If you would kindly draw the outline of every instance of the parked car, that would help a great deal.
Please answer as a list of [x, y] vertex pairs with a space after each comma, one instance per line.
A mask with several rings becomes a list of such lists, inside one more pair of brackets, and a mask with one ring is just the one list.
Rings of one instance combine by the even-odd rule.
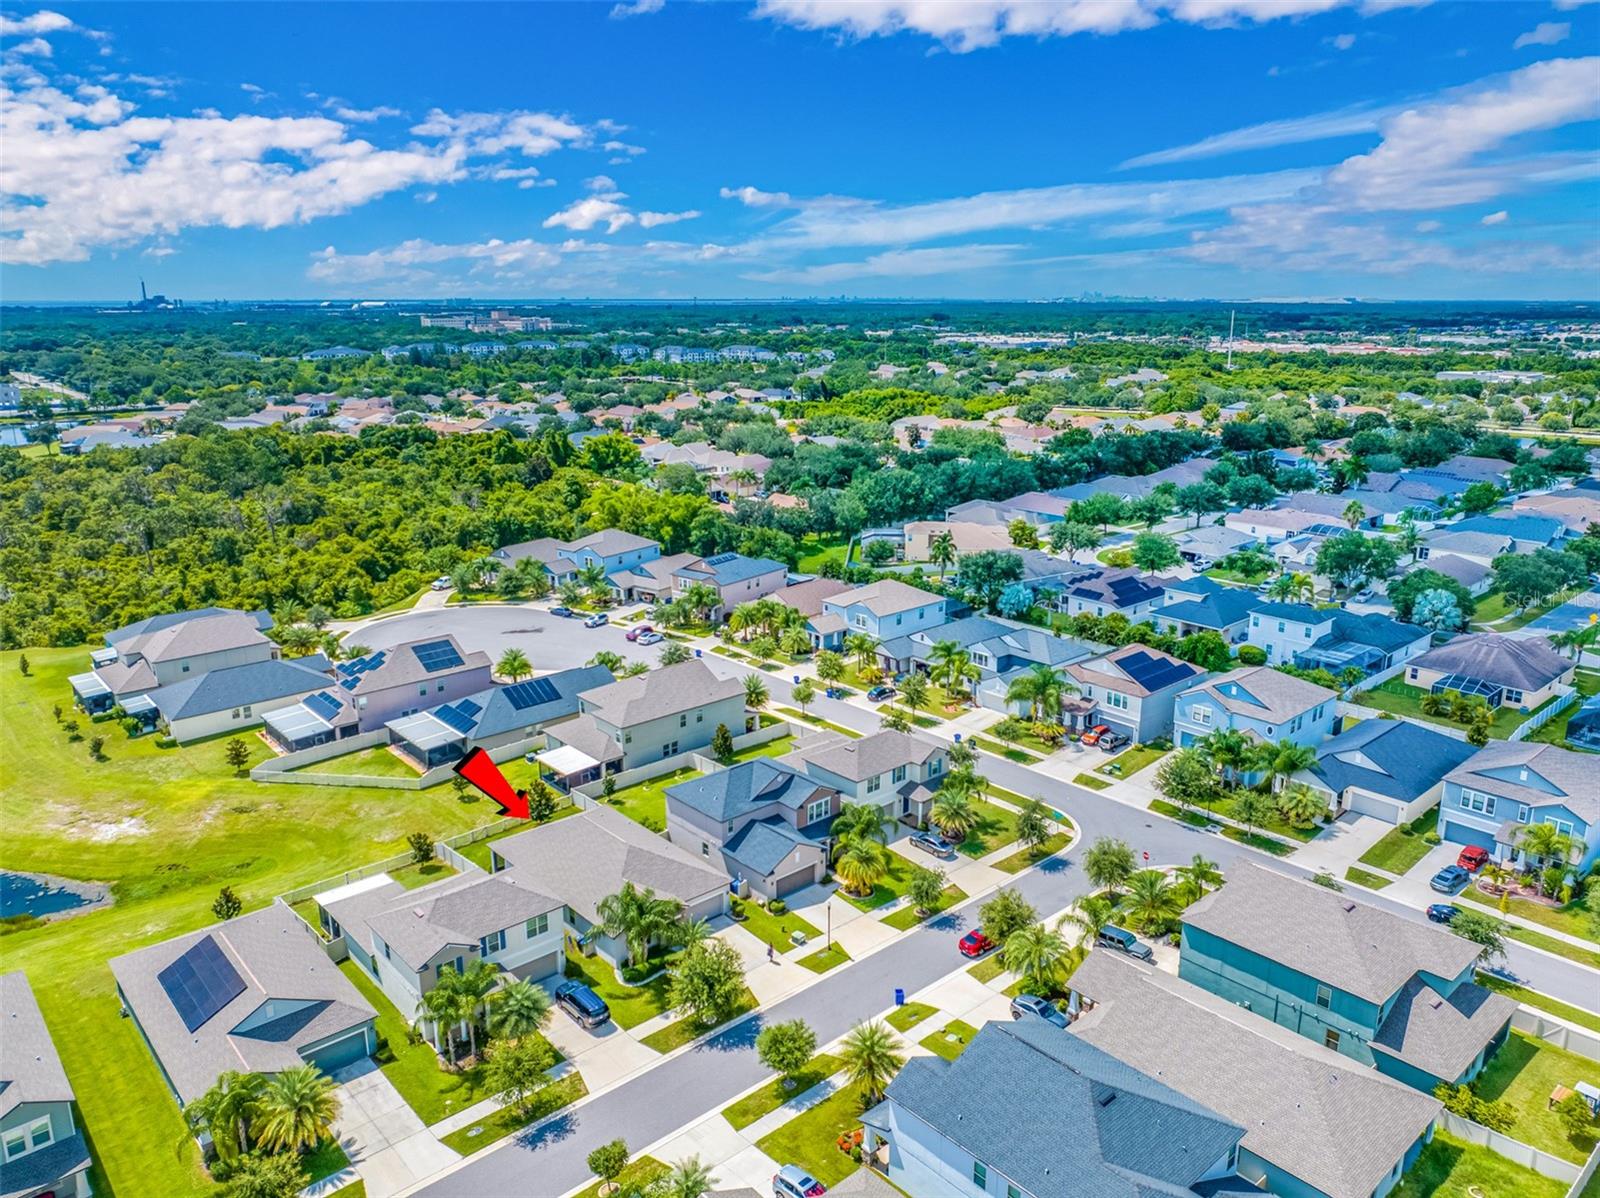
[[1430, 881], [1430, 886], [1434, 891], [1447, 894], [1453, 894], [1470, 881], [1471, 874], [1459, 865], [1447, 865], [1435, 874]]
[[1475, 873], [1489, 862], [1490, 856], [1488, 850], [1480, 846], [1470, 845], [1463, 848], [1459, 853], [1456, 864], [1470, 873]]
[[555, 1003], [559, 1006], [582, 1027], [593, 1028], [603, 1025], [612, 1017], [608, 1005], [588, 986], [580, 982], [568, 980], [557, 986], [554, 997]]
[[1052, 1002], [1041, 997], [1025, 994], [1021, 994], [1012, 999], [1010, 1005], [1010, 1013], [1013, 1020], [1019, 1020], [1025, 1015], [1034, 1015], [1062, 1029], [1068, 1028], [1068, 1021], [1064, 1013]]
[[826, 1193], [826, 1187], [797, 1165], [783, 1165], [773, 1179], [774, 1198], [818, 1198]]
[[1085, 745], [1096, 745], [1102, 736], [1112, 732], [1108, 725], [1101, 724], [1091, 727], [1082, 734], [1081, 743]]
[[1119, 750], [1127, 745], [1130, 739], [1127, 735], [1111, 731], [1100, 734], [1096, 743], [1101, 750], [1109, 753]]
[[452, 588], [453, 582], [450, 576], [441, 576], [433, 581], [430, 585], [430, 589], [434, 591], [444, 591]]
[[628, 630], [625, 634], [625, 639], [630, 642], [635, 642], [639, 640], [642, 635], [653, 631], [652, 625], [647, 624], [642, 624]]
[[960, 939], [958, 946], [962, 955], [971, 958], [978, 958], [996, 946], [981, 930], [974, 929]]
[[1365, 588], [1351, 596], [1351, 601], [1364, 604], [1369, 602], [1373, 599], [1374, 593], [1373, 588]]
[[609, 623], [609, 619], [606, 613], [598, 612], [590, 615], [583, 622], [584, 628], [597, 628], [605, 625]]
[[955, 848], [953, 844], [935, 833], [924, 831], [913, 834], [910, 838], [910, 842], [913, 847], [943, 859], [949, 859], [955, 857]]
[[1148, 962], [1153, 960], [1153, 953], [1150, 947], [1139, 941], [1132, 932], [1114, 925], [1104, 925], [1097, 935], [1097, 945], [1113, 950], [1122, 952], [1139, 960]]
[[578, 614], [568, 607], [560, 605], [550, 608], [550, 614], [563, 618], [573, 618]]
[[659, 643], [666, 638], [661, 634], [652, 630], [647, 630], [640, 635], [637, 640], [638, 644], [647, 646]]
[[894, 697], [897, 693], [896, 689], [889, 685], [879, 685], [868, 690], [866, 694], [867, 699], [872, 702], [882, 702]]
[[1452, 904], [1432, 904], [1425, 910], [1429, 921], [1449, 925], [1460, 913], [1460, 908]]

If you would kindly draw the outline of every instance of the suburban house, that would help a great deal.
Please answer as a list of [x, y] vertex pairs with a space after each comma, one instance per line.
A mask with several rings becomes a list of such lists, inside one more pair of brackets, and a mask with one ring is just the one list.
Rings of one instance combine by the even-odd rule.
[[1247, 535], [1254, 541], [1269, 545], [1328, 524], [1329, 518], [1323, 514], [1279, 509], [1247, 509], [1227, 514], [1224, 520], [1224, 527]]
[[1567, 723], [1566, 736], [1568, 743], [1596, 752], [1600, 752], [1600, 695], [1588, 697], [1574, 710]]
[[684, 553], [657, 557], [608, 574], [607, 581], [621, 601], [655, 603], [666, 601], [672, 597], [675, 586], [675, 577], [678, 571], [701, 560], [695, 554]]
[[599, 665], [574, 668], [504, 686], [495, 686], [451, 702], [387, 722], [392, 743], [425, 770], [459, 759], [475, 748], [491, 749], [524, 740], [550, 725], [578, 715], [578, 695], [614, 681], [610, 670]]
[[[907, 1195], [1027, 1195], [1031, 1198], [1143, 1198], [1256, 1193], [1253, 1187], [1233, 1173], [1246, 1126], [1221, 1116], [1089, 1042], [1035, 1018], [1012, 1023], [988, 1022], [954, 1061], [931, 1055], [910, 1058], [888, 1087], [884, 1101], [865, 1114], [863, 1154], [885, 1157], [885, 1175]], [[1023, 1113], [1048, 1113], [1048, 1118], [1023, 1117]]]
[[1572, 535], [1583, 535], [1590, 526], [1600, 523], [1600, 496], [1590, 489], [1584, 488], [1581, 481], [1574, 489], [1564, 490], [1549, 494], [1523, 496], [1515, 500], [1512, 506], [1514, 512], [1531, 512], [1558, 519]]
[[1353, 666], [1365, 676], [1375, 675], [1419, 656], [1430, 647], [1432, 634], [1428, 629], [1404, 623], [1378, 613], [1359, 615], [1336, 607], [1318, 608], [1303, 604], [1271, 602], [1260, 604], [1249, 617], [1248, 642], [1265, 650], [1270, 665], [1287, 664], [1304, 669], [1323, 668], [1336, 675]]
[[1056, 609], [1071, 615], [1088, 613], [1097, 616], [1120, 614], [1135, 622], [1153, 612], [1162, 604], [1164, 593], [1162, 580], [1152, 578], [1135, 567], [1097, 569], [1073, 579], [1064, 586], [1056, 600]]
[[498, 562], [512, 564], [531, 557], [544, 566], [554, 586], [575, 580], [584, 568], [597, 565], [608, 575], [633, 569], [660, 556], [660, 546], [658, 542], [616, 529], [605, 529], [569, 542], [546, 538], [504, 546], [493, 551], [491, 558]]
[[1334, 890], [1251, 863], [1237, 863], [1229, 872], [1227, 883], [1192, 905], [1183, 915], [1179, 969], [1181, 978], [1429, 1095], [1438, 1083], [1471, 1082], [1507, 1037], [1516, 1001], [1475, 984], [1480, 946], [1442, 926], [1396, 914]]
[[1568, 535], [1567, 526], [1557, 517], [1526, 511], [1512, 511], [1480, 514], [1461, 520], [1449, 527], [1458, 532], [1480, 532], [1509, 538], [1513, 543], [1512, 553], [1527, 554], [1541, 548], [1558, 548]]
[[383, 873], [314, 896], [322, 930], [373, 978], [404, 1018], [417, 1020], [422, 997], [436, 986], [441, 968], [449, 967], [463, 975], [474, 960], [485, 960], [517, 977], [541, 981], [562, 973], [562, 900], [548, 896], [515, 872], [487, 875], [473, 871], [410, 890]]
[[1491, 707], [1507, 706], [1530, 712], [1571, 684], [1576, 664], [1553, 648], [1545, 637], [1523, 638], [1489, 632], [1459, 636], [1410, 660], [1404, 675], [1407, 682], [1431, 694], [1449, 691], [1482, 696]]
[[1428, 564], [1436, 556], [1453, 556], [1474, 562], [1486, 567], [1491, 566], [1495, 558], [1515, 552], [1515, 542], [1503, 532], [1459, 530], [1454, 526], [1445, 526], [1428, 533], [1418, 551], [1418, 558]]
[[948, 771], [948, 752], [942, 747], [902, 732], [885, 730], [859, 738], [825, 736], [808, 740], [785, 760], [796, 763], [809, 776], [836, 791], [844, 802], [878, 805], [888, 819], [917, 826], [926, 818], [936, 792]]
[[91, 1163], [90, 1151], [77, 1123], [76, 1098], [24, 972], [18, 970], [0, 975], [0, 1025], [3, 1029], [4, 1052], [0, 1056], [0, 1183], [7, 1198], [88, 1198], [92, 1191], [88, 1173]]
[[1327, 796], [1329, 807], [1336, 816], [1351, 811], [1393, 824], [1410, 823], [1432, 807], [1441, 798], [1443, 777], [1477, 752], [1470, 744], [1420, 723], [1403, 720], [1368, 719], [1317, 746], [1317, 763], [1293, 776], [1293, 781], [1303, 782]]
[[674, 573], [675, 596], [680, 598], [692, 587], [698, 584], [710, 585], [716, 592], [719, 599], [710, 614], [714, 623], [736, 606], [767, 596], [782, 589], [787, 584], [788, 570], [783, 563], [764, 558], [750, 558], [738, 553], [724, 553], [708, 558], [696, 560], [678, 568]]
[[212, 670], [155, 689], [144, 696], [153, 706], [162, 729], [180, 743], [260, 725], [267, 709], [299, 701], [332, 684], [334, 667], [320, 654], [294, 659], [274, 658]]
[[1257, 543], [1257, 539], [1248, 533], [1229, 528], [1225, 525], [1206, 525], [1196, 529], [1185, 529], [1173, 535], [1181, 558], [1191, 563], [1202, 561], [1213, 561]]
[[1103, 724], [1141, 744], [1173, 735], [1174, 707], [1178, 694], [1205, 677], [1206, 672], [1195, 665], [1135, 642], [1098, 657], [1067, 665], [1065, 672], [1079, 691], [1076, 697], [1068, 696], [1064, 717], [1070, 730], [1081, 730]]
[[736, 736], [746, 731], [743, 685], [738, 678], [719, 679], [702, 660], [692, 660], [619, 680], [579, 694], [578, 716], [549, 728], [546, 734], [552, 747], [539, 754], [539, 760], [564, 789], [613, 773], [708, 747], [718, 725], [725, 725]]
[[1574, 838], [1573, 872], [1581, 877], [1600, 857], [1600, 785], [1596, 778], [1596, 760], [1592, 755], [1538, 742], [1493, 741], [1444, 776], [1438, 831], [1443, 840], [1487, 848], [1499, 858], [1527, 866], [1546, 862], [1531, 862], [1519, 842], [1526, 829], [1537, 824], [1550, 824]]
[[833, 615], [843, 621], [842, 629], [834, 630], [832, 621], [827, 621], [828, 636], [838, 637], [834, 644], [818, 647], [835, 647], [846, 636], [864, 634], [879, 642], [884, 642], [943, 624], [947, 616], [949, 600], [895, 580], [886, 579], [823, 599], [821, 620]]
[[106, 648], [91, 652], [91, 671], [68, 678], [77, 700], [88, 714], [99, 714], [120, 705], [131, 715], [152, 709], [150, 704], [131, 701], [153, 690], [218, 669], [270, 660], [281, 655], [278, 647], [262, 633], [273, 624], [266, 612], [248, 613], [219, 607], [152, 617], [105, 634]]
[[1256, 593], [1242, 588], [1222, 585], [1200, 574], [1191, 579], [1166, 582], [1164, 604], [1151, 613], [1151, 621], [1158, 629], [1181, 637], [1208, 631], [1217, 633], [1230, 645], [1245, 641], [1248, 632], [1251, 614], [1261, 606], [1262, 600]]
[[201, 1097], [225, 1070], [271, 1074], [309, 1063], [329, 1073], [367, 1058], [377, 1047], [373, 1008], [330, 959], [314, 934], [289, 906], [279, 903], [115, 958], [109, 962], [121, 1001], [149, 1046], [165, 1079], [183, 1106]]
[[932, 561], [932, 542], [947, 532], [950, 536], [952, 546], [958, 555], [991, 550], [1009, 552], [1016, 551], [1005, 522], [976, 519], [970, 516], [959, 520], [929, 521], [912, 521], [905, 524], [903, 557], [906, 561], [921, 562]]
[[879, 664], [892, 675], [916, 669], [929, 673], [938, 663], [935, 646], [950, 642], [966, 653], [980, 674], [972, 689], [979, 703], [993, 711], [1020, 711], [1022, 706], [1010, 703], [1006, 697], [1011, 681], [1034, 665], [1046, 665], [1058, 669], [1091, 656], [1093, 651], [1085, 642], [1052, 634], [1037, 627], [986, 616], [969, 616], [886, 641], [878, 646]]
[[1240, 668], [1212, 678], [1179, 694], [1174, 705], [1175, 743], [1180, 747], [1189, 747], [1221, 728], [1234, 729], [1269, 743], [1287, 739], [1302, 745], [1314, 745], [1329, 736], [1338, 717], [1336, 692], [1265, 666]]
[[1426, 558], [1426, 567], [1458, 582], [1473, 596], [1481, 596], [1493, 586], [1493, 572], [1489, 564], [1445, 552], [1429, 554]]
[[682, 904], [683, 914], [690, 919], [710, 919], [725, 913], [729, 878], [719, 865], [656, 834], [621, 813], [599, 804], [588, 806], [578, 814], [493, 841], [490, 847], [491, 867], [497, 879], [509, 871], [524, 884], [557, 897], [563, 905], [561, 919], [567, 951], [598, 954], [619, 968], [627, 961], [627, 946], [623, 940], [606, 936], [600, 928], [599, 905], [604, 898], [620, 891], [625, 881]]
[[[1264, 1012], [1240, 1008], [1179, 977], [1106, 950], [1094, 950], [1071, 976], [1072, 991], [1086, 1006], [1066, 1035], [1078, 1037], [1246, 1130], [1234, 1164], [1239, 1175], [1266, 1192], [1297, 1198], [1384, 1198], [1428, 1143], [1442, 1108], [1436, 1099], [1393, 1081], [1343, 1055], [1275, 1024]], [[1235, 884], [1231, 874], [1222, 894]]]
[[772, 597], [805, 619], [805, 630], [814, 648], [839, 648], [845, 626], [844, 617], [836, 613], [825, 612], [826, 601], [854, 589], [849, 584], [840, 580], [819, 577], [795, 584], [775, 593]]

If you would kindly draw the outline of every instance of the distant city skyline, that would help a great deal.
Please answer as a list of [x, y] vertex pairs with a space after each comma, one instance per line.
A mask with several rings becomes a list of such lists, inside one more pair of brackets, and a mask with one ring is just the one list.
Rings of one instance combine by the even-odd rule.
[[1044, 299], [1092, 293], [1169, 299], [1600, 300], [1600, 5], [1571, 1], [1481, 4], [1393, 0], [853, 0], [632, 3], [6, 5], [2, 11], [0, 292], [8, 302], [128, 299], [140, 288], [188, 300], [357, 298], [715, 298]]

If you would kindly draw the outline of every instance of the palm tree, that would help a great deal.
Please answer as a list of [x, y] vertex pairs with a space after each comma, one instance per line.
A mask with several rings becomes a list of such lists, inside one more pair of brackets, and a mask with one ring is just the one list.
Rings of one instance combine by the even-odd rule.
[[1084, 948], [1092, 943], [1102, 927], [1111, 922], [1116, 910], [1115, 903], [1100, 894], [1088, 893], [1079, 896], [1057, 923], [1057, 931], [1071, 930], [1075, 947]]
[[663, 667], [681, 663], [691, 659], [691, 651], [683, 642], [674, 639], [666, 642], [662, 647], [659, 662]]
[[1172, 885], [1161, 870], [1145, 869], [1136, 872], [1128, 880], [1123, 906], [1129, 920], [1142, 930], [1149, 931], [1162, 925], [1176, 913], [1178, 904]]
[[1421, 532], [1416, 528], [1413, 518], [1408, 514], [1401, 517], [1394, 541], [1396, 549], [1407, 554], [1411, 562], [1415, 562], [1423, 540]]
[[1552, 823], [1536, 823], [1525, 826], [1518, 832], [1516, 842], [1526, 857], [1541, 863], [1558, 863], [1564, 866], [1570, 864], [1573, 849], [1576, 843], [1573, 835], [1563, 832]]
[[873, 840], [860, 836], [844, 841], [833, 870], [845, 884], [848, 891], [859, 897], [871, 895], [877, 883], [889, 869], [888, 850]]
[[209, 1133], [220, 1157], [224, 1160], [232, 1160], [249, 1150], [251, 1125], [257, 1114], [259, 1101], [267, 1081], [263, 1075], [229, 1070], [220, 1074], [215, 1084], [199, 1099], [185, 1108], [184, 1113], [193, 1129]]
[[659, 1194], [659, 1198], [702, 1198], [709, 1193], [715, 1180], [712, 1170], [695, 1155], [674, 1164], [658, 1184], [660, 1188], [650, 1192]]
[[1327, 800], [1323, 795], [1305, 783], [1296, 782], [1288, 784], [1277, 797], [1278, 810], [1285, 821], [1297, 828], [1310, 828], [1327, 812]]
[[806, 655], [811, 650], [811, 643], [808, 634], [801, 628], [797, 626], [792, 626], [784, 629], [779, 639], [779, 647], [792, 657], [798, 657]]
[[476, 1045], [477, 1018], [486, 1000], [498, 983], [501, 971], [499, 966], [487, 960], [479, 959], [468, 964], [465, 972], [459, 975], [456, 988], [465, 1010], [464, 1018], [467, 1024], [471, 1055], [477, 1058], [478, 1052]]
[[914, 714], [926, 703], [928, 692], [928, 684], [926, 678], [920, 673], [912, 671], [900, 685], [902, 699], [908, 709]]
[[260, 1099], [259, 1140], [262, 1145], [275, 1151], [310, 1149], [328, 1138], [340, 1107], [332, 1080], [313, 1064], [290, 1067], [276, 1074], [266, 1083]]
[[488, 1026], [493, 1035], [515, 1040], [538, 1031], [548, 1019], [553, 1004], [549, 994], [537, 984], [524, 980], [515, 980], [505, 985], [493, 998], [488, 1009]]
[[681, 602], [704, 621], [710, 621], [711, 612], [720, 604], [720, 593], [708, 583], [696, 582], [687, 587], [680, 596]]
[[746, 706], [753, 710], [759, 711], [765, 706], [768, 700], [768, 691], [764, 680], [759, 676], [752, 674], [746, 676], [743, 682], [744, 698]]
[[1018, 676], [1009, 684], [1006, 696], [1007, 703], [1028, 703], [1030, 717], [1036, 722], [1042, 722], [1043, 717], [1060, 708], [1063, 686], [1061, 678], [1052, 667], [1046, 664], [1036, 664]]
[[591, 592], [605, 588], [607, 584], [605, 567], [596, 561], [582, 567], [579, 571], [577, 577], [578, 584], [585, 590]]
[[570, 606], [580, 603], [584, 597], [583, 588], [575, 581], [570, 579], [560, 585], [557, 592], [563, 604]]
[[531, 663], [524, 652], [517, 648], [507, 648], [496, 663], [496, 671], [501, 677], [508, 678], [514, 683], [532, 674]]
[[747, 634], [761, 625], [761, 618], [755, 602], [747, 602], [738, 605], [728, 614], [727, 627], [742, 640], [748, 640]]
[[1223, 877], [1216, 864], [1197, 853], [1193, 858], [1190, 865], [1177, 867], [1175, 872], [1180, 880], [1179, 886], [1195, 899], [1205, 896], [1208, 886], [1214, 888], [1222, 884]]
[[1237, 774], [1244, 768], [1252, 752], [1251, 742], [1239, 731], [1232, 729], [1218, 729], [1207, 736], [1201, 743], [1201, 747], [1227, 785], [1237, 785]]
[[1286, 602], [1295, 594], [1297, 588], [1292, 573], [1283, 573], [1274, 579], [1268, 590], [1269, 597], [1277, 601]]
[[453, 1066], [456, 1060], [455, 1043], [455, 1030], [458, 1024], [470, 1016], [471, 1010], [459, 986], [459, 975], [450, 965], [438, 968], [436, 985], [423, 995], [418, 1004], [418, 1013], [425, 1016], [446, 1034], [447, 1061]]
[[1351, 529], [1354, 529], [1366, 519], [1367, 515], [1365, 508], [1359, 501], [1352, 500], [1343, 510], [1343, 519]]
[[866, 1105], [873, 1105], [880, 1101], [888, 1084], [903, 1066], [905, 1058], [890, 1028], [881, 1021], [857, 1023], [843, 1041], [841, 1055], [849, 1080], [860, 1087]]
[[858, 838], [873, 840], [886, 844], [889, 830], [893, 828], [893, 821], [880, 806], [867, 803], [860, 804], [845, 802], [841, 806], [831, 826], [831, 834], [841, 850], [845, 842]]
[[928, 817], [942, 832], [953, 840], [962, 841], [977, 823], [978, 817], [969, 795], [958, 789], [951, 790], [948, 778], [945, 786], [938, 791]]
[[694, 918], [685, 914], [677, 920], [670, 935], [671, 941], [675, 946], [686, 950], [711, 938], [713, 933], [708, 920], [701, 918]]
[[1006, 968], [1020, 975], [1031, 990], [1044, 995], [1052, 993], [1060, 983], [1063, 964], [1073, 949], [1060, 932], [1048, 930], [1042, 923], [1035, 923], [1013, 931], [1005, 941], [1003, 951]]
[[855, 658], [858, 672], [863, 672], [873, 667], [876, 658], [877, 642], [866, 633], [853, 633], [846, 638], [843, 647], [845, 653]]
[[1310, 768], [1317, 760], [1316, 749], [1284, 739], [1271, 746], [1267, 746], [1269, 759], [1267, 769], [1270, 781], [1274, 782], [1279, 778], [1287, 779], [1299, 772]]
[[651, 940], [672, 928], [678, 919], [681, 905], [677, 900], [657, 897], [651, 888], [637, 889], [631, 881], [625, 881], [620, 891], [602, 898], [596, 909], [602, 931], [607, 936], [624, 938], [628, 946], [630, 964], [636, 967], [646, 961]]
[[930, 671], [933, 677], [942, 679], [948, 689], [953, 689], [953, 685], [950, 681], [953, 664], [957, 658], [966, 656], [958, 642], [950, 640], [940, 640], [931, 647], [929, 654], [931, 664]]
[[953, 534], [947, 529], [934, 535], [929, 542], [929, 552], [930, 560], [939, 566], [941, 582], [945, 577], [948, 567], [956, 562], [957, 552]]

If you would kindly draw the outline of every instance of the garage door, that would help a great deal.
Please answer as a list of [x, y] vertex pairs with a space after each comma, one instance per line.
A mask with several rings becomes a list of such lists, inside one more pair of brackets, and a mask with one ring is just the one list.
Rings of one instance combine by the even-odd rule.
[[561, 970], [560, 954], [552, 953], [545, 956], [515, 967], [511, 971], [515, 977], [524, 980], [539, 980], [553, 976]]
[[1446, 841], [1467, 845], [1476, 845], [1492, 851], [1496, 848], [1493, 833], [1455, 822], [1447, 821], [1444, 826], [1443, 837]]
[[1348, 810], [1364, 815], [1371, 816], [1392, 824], [1399, 823], [1399, 806], [1395, 803], [1370, 794], [1363, 793], [1358, 791], [1351, 794]]
[[774, 886], [774, 893], [776, 897], [784, 897], [811, 884], [814, 878], [814, 867], [808, 866], [776, 879]]
[[368, 1056], [365, 1033], [358, 1032], [350, 1036], [332, 1043], [305, 1055], [307, 1060], [329, 1074], [359, 1061]]

